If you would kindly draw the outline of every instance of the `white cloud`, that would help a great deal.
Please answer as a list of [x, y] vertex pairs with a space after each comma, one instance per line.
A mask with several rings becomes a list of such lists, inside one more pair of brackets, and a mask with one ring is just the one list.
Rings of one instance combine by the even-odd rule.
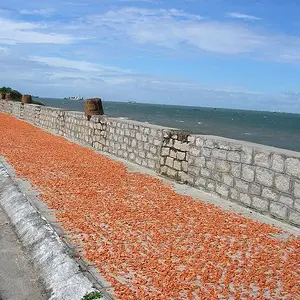
[[20, 14], [29, 15], [35, 15], [48, 16], [52, 15], [55, 11], [54, 9], [48, 8], [46, 9], [38, 9], [32, 10], [24, 9], [20, 10]]
[[41, 32], [42, 30], [45, 31], [45, 26], [37, 23], [27, 22], [18, 21], [10, 19], [0, 18], [0, 44], [4, 44], [11, 45], [22, 43], [35, 44], [69, 44], [74, 42], [80, 38], [66, 34], [62, 34], [50, 32]]
[[237, 19], [241, 19], [245, 20], [254, 21], [261, 20], [261, 18], [255, 16], [239, 13], [234, 13], [233, 12], [225, 14], [229, 17]]

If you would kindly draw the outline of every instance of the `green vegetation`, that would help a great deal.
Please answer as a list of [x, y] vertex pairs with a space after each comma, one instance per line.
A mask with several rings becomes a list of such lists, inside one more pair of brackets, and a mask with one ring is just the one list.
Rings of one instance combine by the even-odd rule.
[[[22, 95], [20, 92], [9, 87], [5, 87], [5, 86], [1, 88], [0, 89], [0, 93], [10, 93], [13, 101], [21, 101]], [[34, 104], [41, 105], [45, 106], [44, 105], [42, 102], [36, 100], [32, 100], [33, 105]]]
[[102, 293], [97, 291], [93, 291], [93, 292], [87, 294], [81, 299], [84, 300], [93, 300], [100, 299], [104, 296], [103, 295]]
[[0, 93], [11, 93], [12, 99], [15, 101], [21, 101], [22, 94], [16, 90], [11, 89], [13, 88], [7, 87], [4, 87], [0, 88]]

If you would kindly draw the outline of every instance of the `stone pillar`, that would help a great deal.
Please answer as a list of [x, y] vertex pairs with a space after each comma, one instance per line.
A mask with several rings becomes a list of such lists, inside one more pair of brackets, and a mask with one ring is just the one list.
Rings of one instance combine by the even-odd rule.
[[22, 95], [22, 97], [21, 102], [24, 104], [28, 103], [26, 104], [32, 103], [32, 96], [30, 95]]
[[88, 120], [90, 120], [91, 116], [94, 115], [103, 115], [104, 113], [101, 99], [99, 98], [90, 98], [92, 99], [87, 99], [85, 102], [85, 115], [86, 115]]

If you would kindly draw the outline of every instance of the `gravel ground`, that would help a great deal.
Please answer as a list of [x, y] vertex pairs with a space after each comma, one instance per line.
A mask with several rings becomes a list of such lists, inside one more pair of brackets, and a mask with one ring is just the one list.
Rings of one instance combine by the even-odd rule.
[[160, 180], [148, 175], [129, 172], [123, 164], [112, 160], [91, 150], [41, 130], [31, 125], [0, 113], [0, 153], [15, 169], [17, 175], [29, 181], [40, 192], [40, 196], [50, 209], [58, 210], [57, 217], [63, 227], [72, 237], [73, 243], [82, 247], [82, 255], [98, 268], [99, 272], [112, 284], [116, 296], [121, 299], [294, 299], [300, 299], [300, 238], [290, 235], [286, 235], [278, 228], [225, 211], [213, 205], [176, 193], [173, 188]]

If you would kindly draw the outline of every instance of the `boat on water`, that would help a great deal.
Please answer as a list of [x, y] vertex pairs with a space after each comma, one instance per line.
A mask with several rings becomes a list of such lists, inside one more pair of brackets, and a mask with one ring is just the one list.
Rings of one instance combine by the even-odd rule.
[[68, 100], [83, 100], [84, 98], [80, 96], [69, 96], [71, 97], [66, 97], [63, 99]]

